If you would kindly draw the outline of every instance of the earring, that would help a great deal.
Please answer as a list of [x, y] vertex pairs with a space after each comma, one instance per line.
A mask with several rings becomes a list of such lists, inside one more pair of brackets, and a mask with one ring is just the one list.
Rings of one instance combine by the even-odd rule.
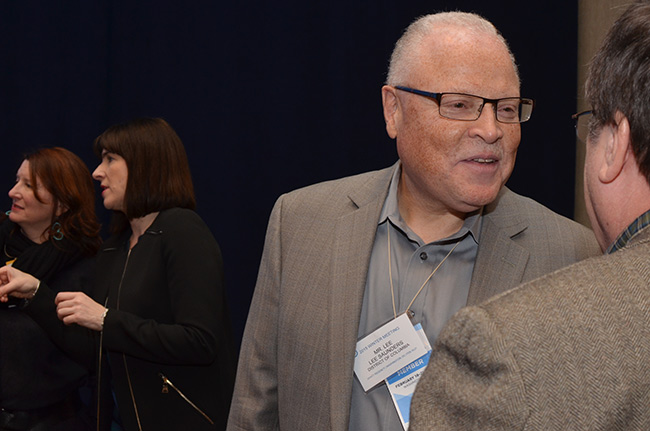
[[11, 212], [11, 210], [9, 210], [5, 212], [5, 215], [9, 216]]
[[61, 229], [61, 225], [59, 222], [55, 222], [51, 227], [52, 235], [53, 238], [58, 241], [62, 240], [64, 237], [64, 235]]

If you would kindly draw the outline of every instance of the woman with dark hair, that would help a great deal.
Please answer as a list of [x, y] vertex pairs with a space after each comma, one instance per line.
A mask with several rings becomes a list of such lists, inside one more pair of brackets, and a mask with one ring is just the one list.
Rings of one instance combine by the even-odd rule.
[[[43, 149], [26, 156], [17, 172], [15, 186], [8, 192], [13, 205], [0, 222], [0, 249], [3, 255], [2, 263], [32, 274], [40, 280], [40, 286], [53, 292], [81, 290], [87, 286], [92, 275], [91, 258], [100, 247], [99, 225], [94, 212], [94, 191], [90, 173], [84, 163], [70, 151], [57, 147]], [[0, 430], [34, 430], [63, 431], [86, 430], [92, 424], [80, 400], [79, 389], [86, 384], [87, 371], [63, 353], [23, 310], [25, 303], [36, 293], [37, 285], [23, 295], [24, 299], [14, 298], [0, 303]], [[62, 322], [55, 322], [56, 326], [63, 327]]]
[[[138, 119], [128, 123], [112, 126], [95, 140], [94, 149], [102, 160], [92, 176], [100, 182], [104, 206], [114, 212], [113, 235], [100, 250], [97, 260], [97, 275], [90, 297], [80, 292], [61, 292], [55, 298], [58, 317], [71, 329], [65, 334], [49, 333], [68, 346], [67, 350], [89, 365], [100, 363], [98, 429], [108, 429], [112, 417], [114, 430], [118, 425], [127, 430], [206, 430], [225, 429], [234, 380], [236, 356], [232, 341], [223, 281], [221, 252], [209, 229], [194, 211], [195, 200], [187, 157], [181, 141], [172, 128], [162, 119]], [[26, 292], [38, 282], [36, 278], [10, 270], [0, 270], [0, 279], [7, 283], [0, 291]], [[39, 321], [45, 328], [54, 315], [53, 304], [42, 304], [37, 294], [30, 307], [43, 318]]]

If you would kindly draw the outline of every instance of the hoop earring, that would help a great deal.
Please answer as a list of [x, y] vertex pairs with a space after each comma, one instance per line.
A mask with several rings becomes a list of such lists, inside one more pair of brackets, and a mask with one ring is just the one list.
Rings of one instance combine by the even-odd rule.
[[5, 215], [8, 216], [10, 215], [11, 211], [12, 210], [9, 210], [5, 212]]
[[63, 240], [64, 236], [64, 235], [61, 229], [61, 225], [59, 222], [55, 222], [52, 226], [51, 228], [52, 234], [52, 238], [57, 241]]

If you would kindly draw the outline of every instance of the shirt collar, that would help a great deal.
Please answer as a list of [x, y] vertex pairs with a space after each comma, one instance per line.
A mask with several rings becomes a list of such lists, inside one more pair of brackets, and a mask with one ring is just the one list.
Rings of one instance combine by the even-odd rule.
[[613, 253], [625, 247], [632, 238], [637, 234], [644, 228], [650, 224], [650, 210], [648, 210], [633, 221], [618, 237], [609, 247], [606, 252], [606, 254]]
[[[423, 245], [422, 239], [410, 229], [399, 213], [398, 198], [398, 187], [401, 175], [401, 161], [398, 165], [394, 172], [390, 182], [388, 194], [381, 211], [379, 219], [379, 225], [383, 224], [386, 220], [390, 220], [391, 224], [402, 231], [411, 240]], [[451, 240], [462, 238], [469, 232], [469, 233], [478, 245], [483, 208], [470, 214], [465, 220], [460, 230], [449, 237], [435, 242], [444, 242]]]

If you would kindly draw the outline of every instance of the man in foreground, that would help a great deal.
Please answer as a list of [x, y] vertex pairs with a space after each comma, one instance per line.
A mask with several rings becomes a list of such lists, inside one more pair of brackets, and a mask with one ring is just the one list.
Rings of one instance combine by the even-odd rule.
[[650, 430], [650, 236], [650, 143], [650, 2], [633, 5], [617, 20], [591, 64], [585, 91], [593, 113], [588, 125], [585, 171], [585, 196], [589, 216], [604, 256], [583, 261], [499, 296], [479, 306], [463, 309], [447, 324], [434, 348], [430, 363], [419, 383], [413, 401], [411, 431], [440, 430]]

